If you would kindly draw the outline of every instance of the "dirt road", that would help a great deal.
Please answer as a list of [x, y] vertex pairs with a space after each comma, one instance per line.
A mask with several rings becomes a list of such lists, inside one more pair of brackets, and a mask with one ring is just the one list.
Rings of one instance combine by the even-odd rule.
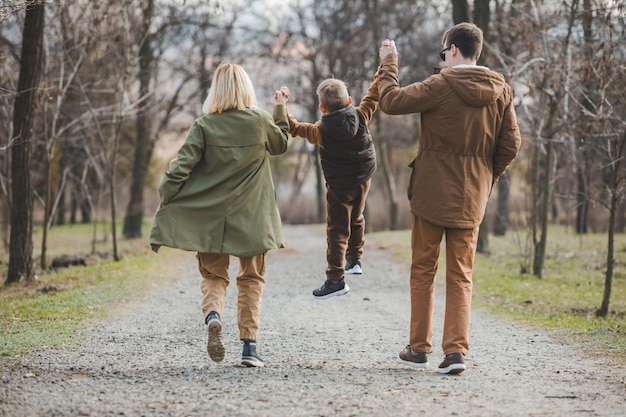
[[440, 347], [444, 287], [438, 284], [434, 340], [435, 345], [429, 370], [414, 370], [396, 362], [397, 353], [407, 344], [409, 316], [408, 263], [395, 261], [384, 247], [366, 246], [362, 276], [349, 277], [350, 294], [321, 301], [313, 299], [310, 291], [324, 281], [325, 240], [323, 226], [284, 226], [284, 233], [289, 248], [269, 253], [259, 344], [266, 368], [246, 368], [239, 365], [241, 350], [236, 323], [236, 285], [232, 281], [223, 318], [227, 357], [221, 364], [212, 363], [206, 353], [206, 331], [200, 310], [199, 278], [192, 253], [181, 259], [179, 280], [150, 301], [135, 306], [115, 320], [93, 324], [82, 336], [86, 341], [79, 347], [41, 351], [25, 357], [0, 358], [0, 416], [30, 416], [421, 416], [626, 416], [625, 365], [586, 355], [572, 347], [554, 342], [547, 333], [496, 319], [474, 309], [471, 328], [471, 350], [466, 360], [467, 370], [458, 376], [440, 375], [434, 371], [443, 356]]

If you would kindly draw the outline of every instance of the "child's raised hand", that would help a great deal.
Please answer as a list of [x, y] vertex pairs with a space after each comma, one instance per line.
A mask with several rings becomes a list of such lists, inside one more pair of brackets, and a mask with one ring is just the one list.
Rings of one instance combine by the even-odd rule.
[[280, 90], [276, 90], [274, 94], [276, 104], [286, 104], [288, 100], [290, 97], [290, 92], [288, 88], [283, 86]]

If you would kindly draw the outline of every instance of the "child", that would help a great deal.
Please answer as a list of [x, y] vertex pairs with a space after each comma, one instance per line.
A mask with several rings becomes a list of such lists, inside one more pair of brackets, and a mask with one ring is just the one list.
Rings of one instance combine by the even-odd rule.
[[239, 257], [240, 268], [237, 278], [239, 335], [243, 343], [242, 364], [249, 367], [261, 367], [265, 365], [256, 351], [256, 339], [260, 323], [260, 306], [264, 287], [265, 255], [268, 250], [284, 247], [281, 231], [281, 221], [271, 176], [269, 156], [285, 153], [288, 142], [288, 124], [285, 106], [286, 99], [277, 90], [273, 115], [257, 108], [254, 89], [248, 74], [237, 64], [221, 64], [216, 70], [208, 96], [203, 107], [203, 116], [194, 121], [185, 141], [159, 184], [160, 204], [150, 233], [150, 243], [155, 251], [164, 246], [197, 252], [199, 270], [203, 278], [201, 284], [203, 313], [208, 329], [207, 351], [212, 361], [221, 362], [225, 355], [221, 318], [229, 282], [229, 255]]
[[[350, 290], [344, 279], [344, 274], [362, 274], [360, 259], [363, 251], [365, 224], [364, 213], [365, 201], [371, 185], [371, 178], [376, 169], [375, 148], [368, 128], [368, 124], [378, 105], [378, 89], [375, 75], [374, 81], [358, 107], [354, 107], [345, 83], [336, 79], [326, 79], [319, 84], [317, 91], [323, 116], [315, 123], [300, 123], [288, 113], [290, 135], [306, 138], [310, 143], [320, 146], [321, 163], [327, 187], [327, 257], [326, 280], [321, 287], [313, 291], [313, 296], [320, 300], [343, 295]], [[288, 99], [290, 95], [288, 87], [282, 87], [281, 91]], [[344, 270], [344, 257], [347, 262]]]

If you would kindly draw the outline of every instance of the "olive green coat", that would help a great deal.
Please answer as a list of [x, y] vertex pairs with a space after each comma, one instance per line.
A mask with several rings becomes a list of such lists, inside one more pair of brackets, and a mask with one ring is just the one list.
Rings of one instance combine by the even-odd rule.
[[162, 178], [159, 187], [161, 202], [157, 210], [150, 234], [150, 243], [155, 250], [163, 246], [198, 252], [227, 254], [238, 256], [252, 256], [272, 249], [284, 247], [281, 230], [281, 220], [276, 200], [270, 166], [270, 155], [282, 154], [288, 149], [288, 123], [285, 106], [276, 104], [273, 116], [261, 109], [232, 110], [203, 116], [197, 119], [190, 128], [185, 141]]

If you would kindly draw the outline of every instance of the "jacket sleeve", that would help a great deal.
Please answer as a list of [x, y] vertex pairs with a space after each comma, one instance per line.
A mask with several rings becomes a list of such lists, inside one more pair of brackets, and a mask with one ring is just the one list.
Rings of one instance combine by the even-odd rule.
[[288, 146], [289, 132], [288, 128], [289, 128], [285, 106], [281, 104], [282, 105], [275, 105], [273, 111], [273, 120], [268, 120], [267, 127], [267, 138], [268, 136], [267, 149], [271, 155], [277, 155], [286, 152]]
[[399, 86], [397, 55], [391, 54], [384, 57], [380, 66], [378, 79], [379, 103], [380, 108], [384, 113], [395, 115], [424, 112], [433, 109], [438, 101], [436, 96], [431, 88], [432, 77], [424, 82], [417, 82], [404, 87]]
[[521, 146], [521, 135], [517, 123], [516, 115], [512, 100], [511, 99], [505, 109], [504, 115], [493, 160], [494, 184], [511, 164], [517, 155]]
[[321, 123], [318, 121], [312, 124], [311, 123], [299, 122], [287, 111], [287, 114], [289, 122], [289, 133], [294, 137], [301, 137], [306, 139], [312, 144], [318, 145], [323, 147], [321, 134], [319, 124]]
[[379, 72], [377, 71], [374, 77], [374, 80], [368, 89], [366, 96], [362, 100], [360, 104], [357, 109], [364, 117], [367, 124], [370, 121], [373, 115], [377, 108], [379, 99], [378, 78]]
[[162, 204], [167, 204], [173, 199], [183, 186], [193, 169], [203, 156], [204, 152], [204, 142], [203, 132], [197, 122], [194, 123], [188, 132], [184, 143], [178, 151], [176, 156], [170, 163], [169, 168], [161, 179], [159, 185], [159, 193]]

